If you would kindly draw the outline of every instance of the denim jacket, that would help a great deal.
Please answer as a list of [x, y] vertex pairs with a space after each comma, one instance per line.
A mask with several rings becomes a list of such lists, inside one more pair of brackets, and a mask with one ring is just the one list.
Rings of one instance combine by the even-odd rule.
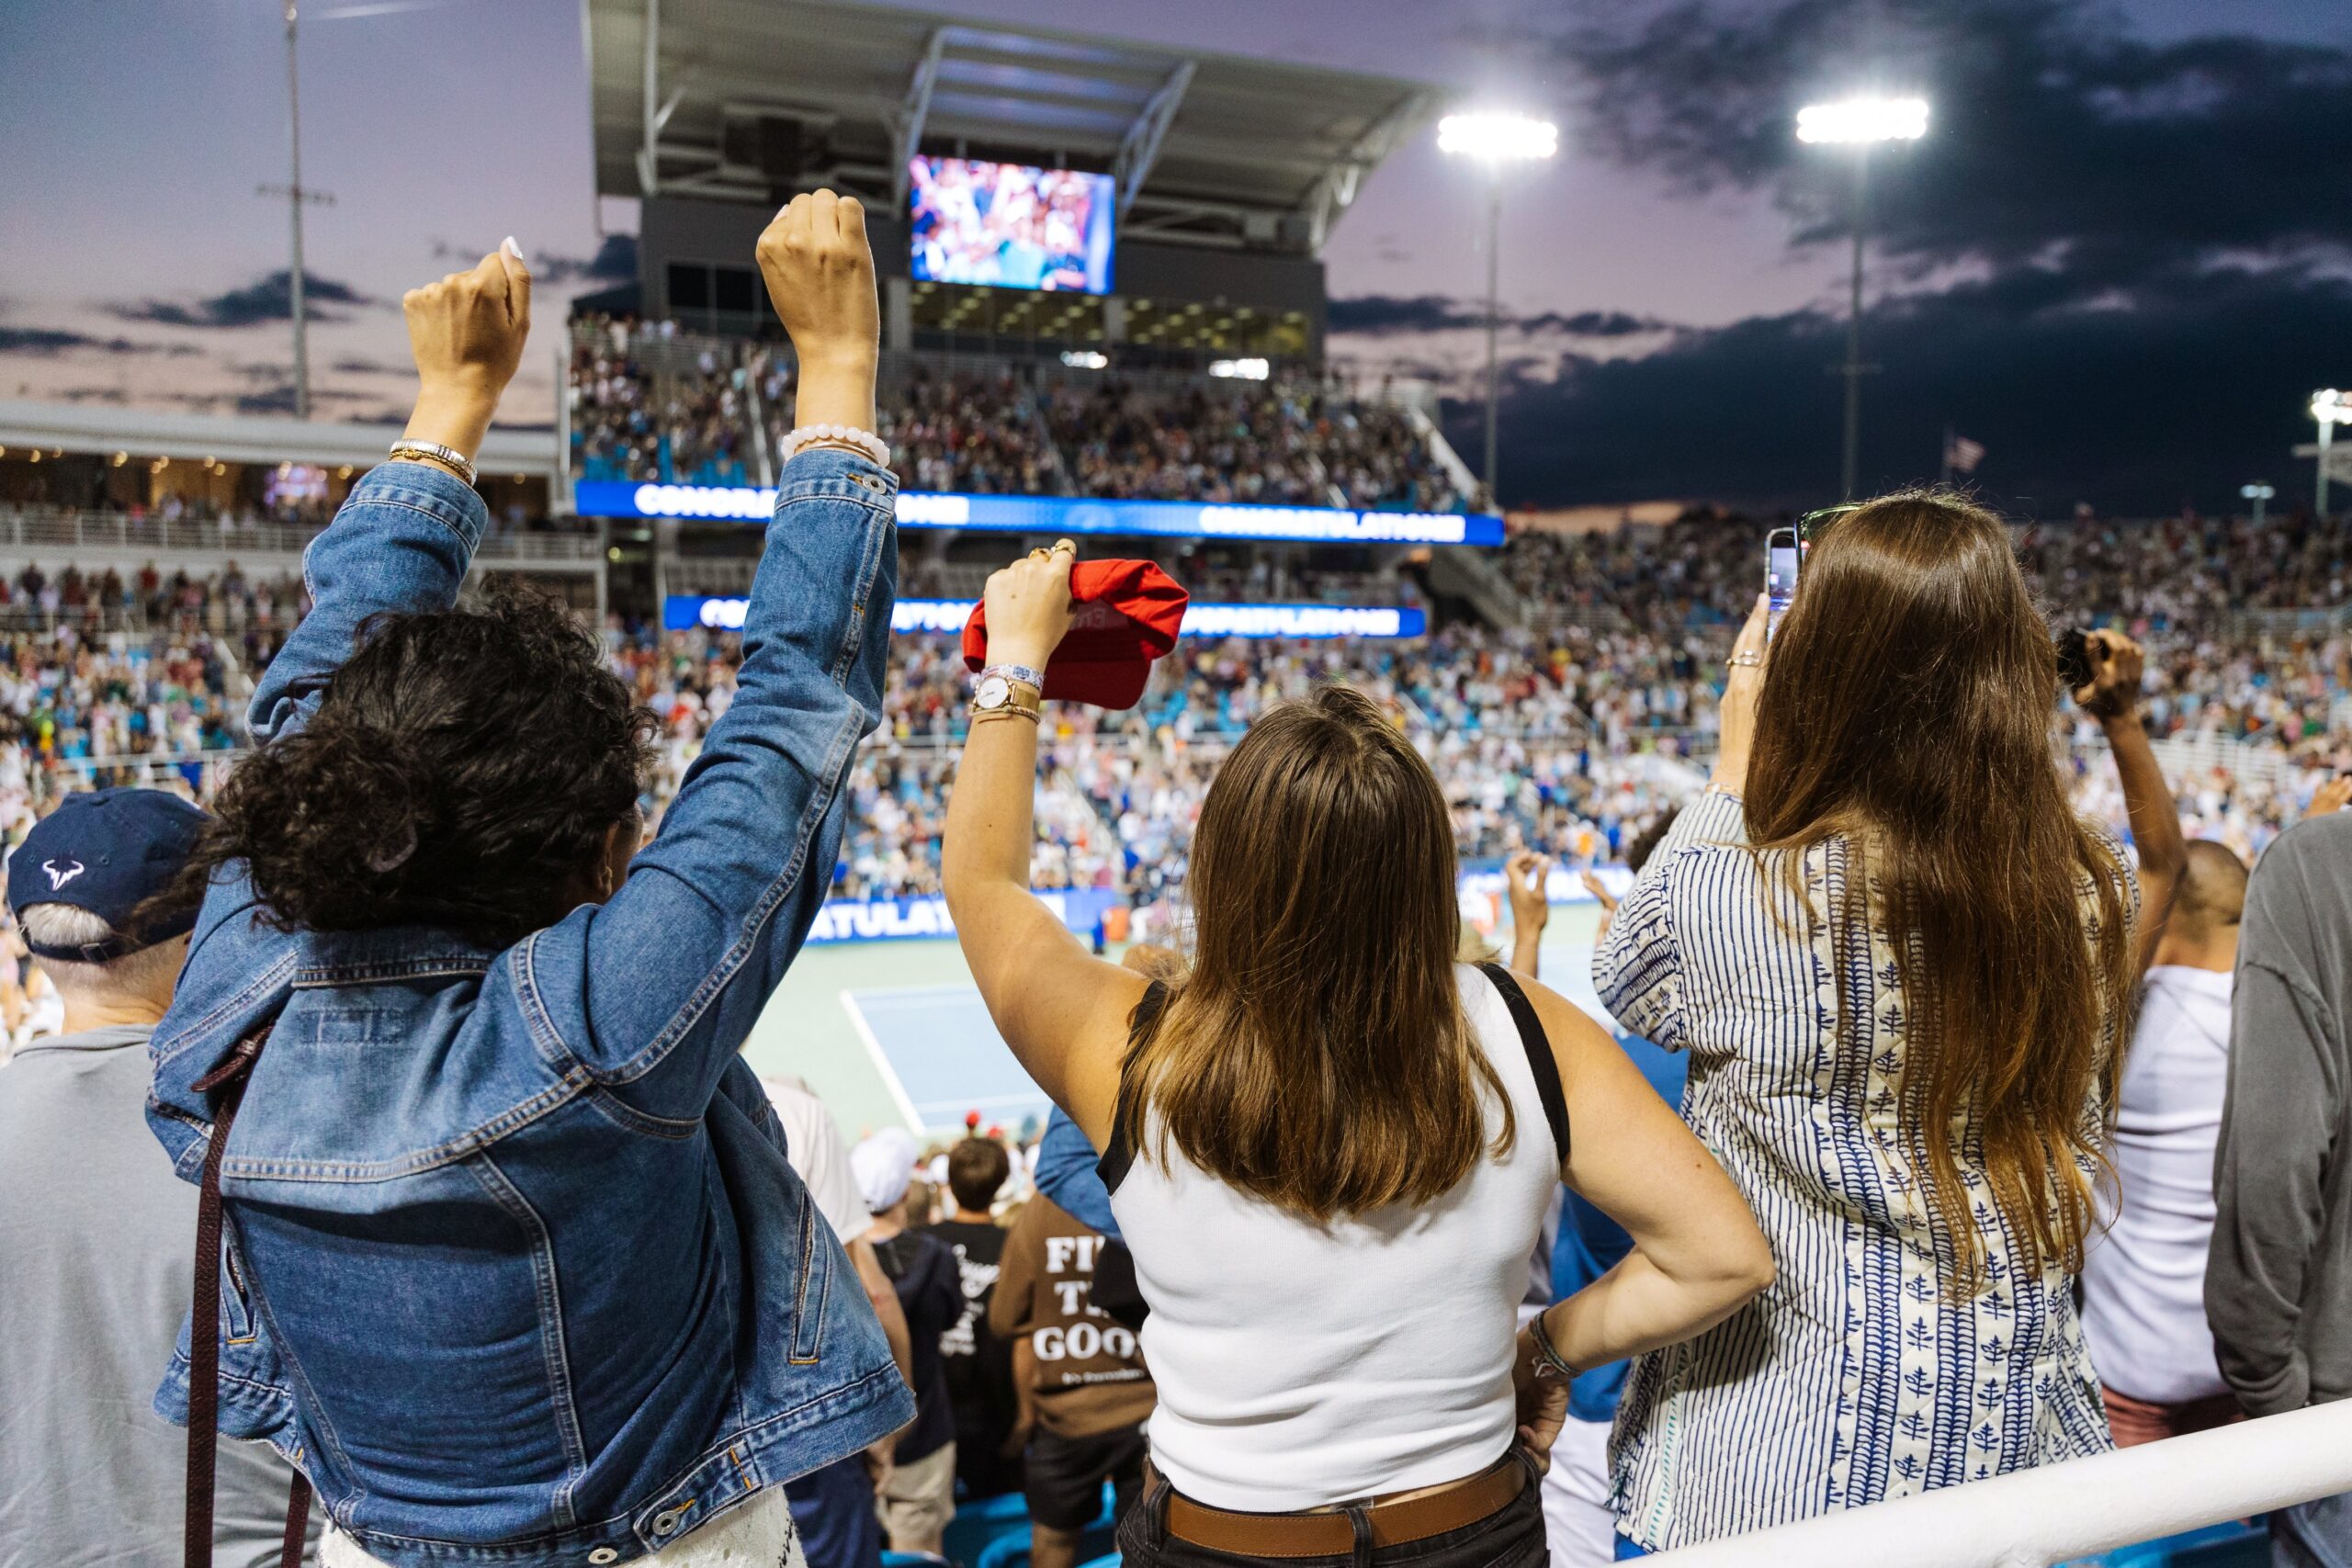
[[[186, 1180], [199, 1179], [215, 1107], [191, 1086], [243, 1037], [275, 1021], [225, 1150], [220, 1427], [232, 1437], [266, 1439], [308, 1472], [332, 1521], [385, 1563], [606, 1564], [651, 1553], [752, 1495], [854, 1453], [910, 1420], [915, 1405], [842, 1249], [786, 1161], [783, 1129], [738, 1050], [810, 928], [838, 852], [853, 750], [878, 721], [896, 571], [893, 476], [854, 454], [817, 449], [787, 466], [745, 620], [740, 690], [617, 892], [500, 953], [429, 928], [287, 934], [266, 924], [243, 871], [216, 884], [203, 908], [174, 1007], [153, 1036], [150, 1122]], [[391, 461], [366, 477], [305, 556], [312, 608], [254, 693], [252, 726], [264, 743], [304, 724], [371, 614], [451, 606], [486, 519], [481, 497], [435, 468]], [[184, 1423], [189, 1368], [186, 1325], [156, 1406]]]

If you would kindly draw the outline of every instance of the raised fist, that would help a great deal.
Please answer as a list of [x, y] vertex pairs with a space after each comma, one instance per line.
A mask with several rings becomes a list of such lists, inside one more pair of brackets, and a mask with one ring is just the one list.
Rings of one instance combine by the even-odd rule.
[[456, 272], [402, 296], [402, 308], [425, 400], [457, 398], [494, 405], [516, 370], [529, 330], [531, 277], [518, 247], [511, 237], [470, 271]]
[[878, 354], [879, 320], [876, 283], [863, 207], [856, 199], [823, 190], [797, 196], [771, 221], [756, 245], [757, 257], [769, 294], [803, 367], [872, 367]]

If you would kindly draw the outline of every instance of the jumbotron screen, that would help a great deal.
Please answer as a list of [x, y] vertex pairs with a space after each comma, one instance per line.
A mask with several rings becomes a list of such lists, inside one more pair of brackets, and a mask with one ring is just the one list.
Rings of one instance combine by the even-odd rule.
[[1112, 289], [1115, 188], [1110, 175], [956, 158], [917, 155], [910, 159], [911, 276], [921, 281], [1102, 294]]

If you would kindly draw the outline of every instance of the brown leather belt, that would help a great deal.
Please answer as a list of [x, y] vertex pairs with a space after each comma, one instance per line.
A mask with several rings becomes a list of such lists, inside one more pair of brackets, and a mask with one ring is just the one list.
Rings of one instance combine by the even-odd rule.
[[1345, 1555], [1357, 1549], [1355, 1518], [1362, 1517], [1370, 1529], [1370, 1545], [1382, 1548], [1420, 1540], [1479, 1522], [1513, 1502], [1527, 1485], [1527, 1467], [1513, 1453], [1483, 1473], [1422, 1495], [1338, 1512], [1265, 1514], [1236, 1512], [1209, 1507], [1170, 1492], [1165, 1524], [1170, 1536], [1216, 1551], [1248, 1556], [1295, 1558]]

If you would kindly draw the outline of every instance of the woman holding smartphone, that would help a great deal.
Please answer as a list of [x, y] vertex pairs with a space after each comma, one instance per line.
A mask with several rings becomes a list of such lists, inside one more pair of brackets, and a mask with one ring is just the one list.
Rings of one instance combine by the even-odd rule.
[[2132, 987], [2186, 857], [2177, 815], [2136, 715], [2140, 650], [2111, 631], [2090, 634], [2095, 676], [2074, 697], [2102, 720], [2121, 775], [2139, 858], [2073, 813], [2050, 740], [2059, 661], [1996, 516], [1954, 497], [1922, 491], [1885, 497], [1844, 513], [1820, 535], [1776, 637], [1761, 596], [1731, 656], [1721, 750], [1707, 793], [1683, 814], [1618, 908], [1594, 960], [1596, 987], [1622, 1025], [1692, 1058], [1684, 1114], [1738, 1183], [1771, 1240], [1779, 1280], [1747, 1310], [1636, 1365], [1618, 1416], [1615, 1463], [1620, 1530], [1636, 1555], [2107, 1450], [2107, 1421], [2069, 1290], [2092, 1220]]

